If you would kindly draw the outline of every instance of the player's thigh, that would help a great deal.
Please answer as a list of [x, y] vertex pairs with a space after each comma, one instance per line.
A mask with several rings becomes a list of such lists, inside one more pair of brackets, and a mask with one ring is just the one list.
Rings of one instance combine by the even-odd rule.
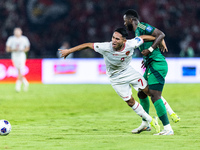
[[148, 79], [147, 82], [148, 80], [149, 89], [152, 90], [162, 91], [163, 88], [165, 83], [165, 78], [167, 74], [168, 70], [168, 68], [167, 63], [163, 62], [156, 62], [158, 63], [155, 63], [151, 66], [149, 67], [148, 74], [149, 74], [147, 78]]
[[151, 69], [151, 73], [152, 71], [153, 73], [157, 71], [157, 73], [158, 71], [160, 75], [164, 78], [166, 77], [168, 70], [168, 65], [166, 61], [163, 61], [159, 62], [153, 63], [152, 67], [149, 69]]
[[149, 66], [149, 68], [146, 73], [147, 73], [147, 79], [148, 85], [155, 84], [159, 84], [157, 83], [164, 84], [165, 82], [165, 78], [167, 74], [168, 70], [168, 67], [166, 62], [156, 62]]
[[136, 77], [130, 82], [130, 83], [136, 91], [139, 91], [139, 89], [143, 90], [144, 89], [147, 87], [147, 82], [143, 76], [139, 74], [135, 74]]
[[111, 82], [111, 84], [113, 88], [120, 97], [125, 101], [129, 100], [131, 97], [132, 93], [132, 89], [129, 83], [117, 84], [112, 84]]

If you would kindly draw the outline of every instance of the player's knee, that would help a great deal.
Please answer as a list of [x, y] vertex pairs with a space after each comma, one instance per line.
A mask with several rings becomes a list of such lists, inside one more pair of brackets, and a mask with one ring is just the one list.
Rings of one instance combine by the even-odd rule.
[[144, 99], [148, 96], [142, 91], [139, 91], [137, 94], [140, 99]]
[[133, 97], [132, 97], [127, 101], [125, 102], [129, 105], [128, 106], [132, 107], [135, 103], [135, 101]]
[[151, 99], [154, 104], [157, 100], [161, 99], [161, 95], [157, 93], [151, 93]]

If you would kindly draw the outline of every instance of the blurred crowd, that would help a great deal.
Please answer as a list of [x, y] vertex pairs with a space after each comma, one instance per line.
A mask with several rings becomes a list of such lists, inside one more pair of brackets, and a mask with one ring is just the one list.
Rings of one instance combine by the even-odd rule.
[[[21, 27], [24, 33], [29, 39], [31, 43], [31, 49], [28, 55], [29, 58], [54, 58], [58, 56], [57, 49], [62, 47], [62, 43], [68, 42], [71, 47], [86, 42], [97, 42], [110, 41], [113, 30], [117, 27], [123, 26], [123, 13], [128, 9], [134, 9], [138, 11], [141, 22], [146, 22], [154, 26], [163, 31], [166, 35], [165, 41], [170, 52], [163, 54], [168, 57], [200, 57], [200, 4], [199, 0], [152, 0], [147, 2], [146, 0], [66, 0], [0, 0], [0, 30], [1, 34], [0, 39], [0, 58], [7, 58], [11, 55], [6, 54], [5, 49], [5, 43], [8, 37], [13, 34], [14, 27]], [[74, 53], [73, 57], [78, 58], [85, 58], [102, 57], [92, 50], [89, 49], [84, 51]], [[137, 51], [134, 56], [139, 57], [142, 55]], [[135, 37], [133, 33], [129, 33], [129, 38]]]

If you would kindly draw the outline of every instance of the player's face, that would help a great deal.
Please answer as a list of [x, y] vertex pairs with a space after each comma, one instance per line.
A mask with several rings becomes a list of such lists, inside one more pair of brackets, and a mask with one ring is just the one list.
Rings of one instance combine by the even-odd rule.
[[114, 32], [112, 38], [112, 45], [113, 49], [117, 50], [121, 50], [121, 49], [123, 46], [125, 42], [126, 41], [124, 37], [122, 37], [122, 35], [120, 33], [116, 32]]
[[124, 20], [124, 24], [127, 29], [127, 30], [132, 31], [133, 31], [132, 19], [128, 17], [127, 18], [125, 14], [123, 18]]
[[22, 30], [19, 28], [15, 28], [14, 30], [14, 34], [16, 37], [20, 37], [22, 34]]

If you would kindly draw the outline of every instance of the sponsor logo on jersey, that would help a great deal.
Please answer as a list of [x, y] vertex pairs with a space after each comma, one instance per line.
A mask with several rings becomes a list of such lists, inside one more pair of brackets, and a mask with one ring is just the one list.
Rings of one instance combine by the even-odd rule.
[[149, 32], [151, 32], [153, 28], [149, 26], [145, 29]]
[[118, 56], [120, 54], [113, 54], [113, 56]]

